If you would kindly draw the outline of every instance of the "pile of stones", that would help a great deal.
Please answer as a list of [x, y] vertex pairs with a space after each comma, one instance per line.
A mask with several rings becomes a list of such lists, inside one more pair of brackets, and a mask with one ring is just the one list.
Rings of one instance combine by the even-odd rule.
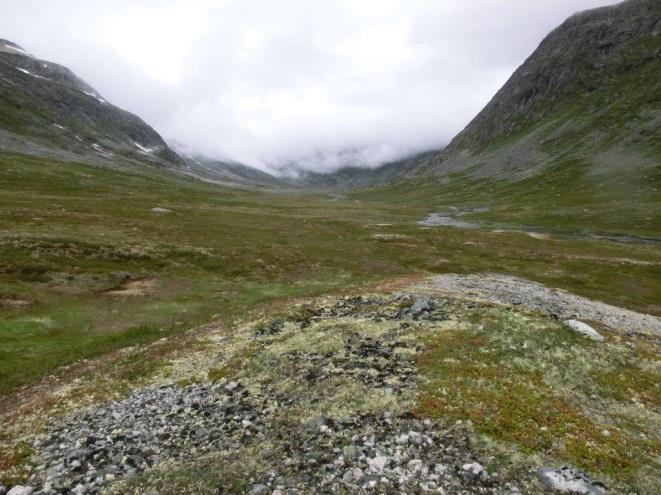
[[[24, 486], [0, 487], [0, 495], [96, 494], [117, 481], [127, 479], [167, 461], [192, 463], [204, 456], [233, 455], [251, 449], [278, 453], [266, 455], [258, 470], [244, 473], [248, 494], [291, 495], [310, 493], [365, 493], [394, 494], [431, 493], [475, 494], [517, 494], [528, 490], [533, 475], [513, 481], [508, 474], [484, 467], [490, 464], [471, 445], [471, 429], [461, 422], [444, 431], [428, 420], [417, 419], [409, 412], [380, 411], [368, 413], [349, 409], [345, 417], [318, 416], [309, 421], [289, 415], [290, 408], [302, 409], [331, 395], [343, 383], [353, 383], [368, 389], [378, 389], [401, 400], [415, 390], [418, 378], [412, 356], [424, 348], [403, 336], [421, 321], [440, 321], [453, 317], [457, 302], [402, 295], [341, 298], [331, 305], [314, 308], [293, 319], [294, 332], [324, 332], [324, 325], [309, 329], [315, 322], [337, 318], [369, 319], [374, 322], [399, 322], [380, 333], [359, 333], [348, 328], [334, 335], [343, 338], [339, 345], [322, 350], [306, 347], [270, 355], [275, 361], [267, 366], [268, 374], [281, 373], [280, 378], [300, 380], [297, 390], [278, 387], [277, 379], [251, 377], [249, 368], [219, 382], [206, 382], [183, 386], [169, 384], [139, 389], [121, 401], [112, 401], [53, 420], [45, 433], [36, 436], [33, 443], [39, 462]], [[545, 488], [562, 493], [562, 487], [584, 483], [596, 495], [605, 493], [604, 486], [575, 471], [546, 471], [538, 477]], [[279, 319], [256, 326], [247, 338], [268, 353], [270, 345], [291, 336], [292, 326]]]

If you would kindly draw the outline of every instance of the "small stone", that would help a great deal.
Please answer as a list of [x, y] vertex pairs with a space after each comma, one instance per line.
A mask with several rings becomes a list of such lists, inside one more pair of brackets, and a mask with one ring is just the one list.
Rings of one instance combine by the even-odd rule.
[[379, 473], [383, 472], [389, 461], [387, 457], [383, 456], [378, 456], [371, 459], [367, 459], [368, 465], [372, 471]]
[[345, 458], [346, 459], [350, 460], [354, 460], [358, 458], [359, 454], [359, 449], [354, 445], [348, 445], [350, 446], [345, 446], [343, 449], [343, 454]]
[[342, 478], [345, 483], [351, 483], [353, 480], [353, 469], [350, 469], [345, 472]]
[[422, 445], [423, 441], [423, 436], [419, 433], [414, 431], [410, 431], [408, 434], [408, 441], [413, 444], [416, 445]]
[[422, 461], [419, 459], [411, 459], [407, 464], [407, 470], [412, 473], [416, 473], [422, 470]]
[[429, 299], [425, 298], [417, 298], [412, 305], [410, 310], [413, 317], [419, 317], [422, 313], [430, 311], [433, 309], [432, 303]]
[[364, 477], [364, 471], [360, 468], [355, 468], [353, 471], [352, 476], [353, 474], [353, 480], [357, 482], [361, 481]]
[[463, 465], [462, 468], [463, 470], [471, 473], [475, 475], [478, 475], [484, 471], [484, 467], [480, 464], [476, 462], [472, 463], [468, 463]]
[[255, 484], [250, 487], [248, 491], [248, 495], [260, 495], [265, 494], [269, 492], [269, 490], [267, 486], [262, 484]]
[[160, 207], [155, 207], [151, 209], [152, 213], [159, 214], [167, 214], [172, 213], [172, 210]]
[[319, 432], [323, 426], [328, 428], [331, 422], [329, 418], [322, 416], [317, 416], [308, 421], [306, 425], [307, 429], [313, 430]]
[[422, 491], [434, 491], [438, 488], [438, 484], [436, 482], [432, 481], [423, 481], [419, 485]]

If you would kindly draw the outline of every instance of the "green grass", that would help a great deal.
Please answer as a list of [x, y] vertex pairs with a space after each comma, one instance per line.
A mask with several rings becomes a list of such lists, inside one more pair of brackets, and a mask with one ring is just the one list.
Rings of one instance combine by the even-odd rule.
[[[0, 155], [0, 302], [0, 376], [0, 394], [6, 394], [74, 362], [179, 333], [218, 314], [229, 320], [246, 315], [251, 309], [268, 303], [360, 287], [411, 273], [428, 273], [494, 271], [519, 275], [634, 309], [661, 314], [660, 252], [654, 245], [628, 245], [576, 240], [541, 241], [515, 232], [496, 234], [488, 230], [422, 229], [414, 223], [436, 208], [440, 200], [431, 185], [354, 194], [340, 200], [323, 195], [222, 188], [146, 167], [113, 169], [14, 155]], [[105, 292], [120, 287], [126, 278], [151, 280], [154, 286], [142, 296], [112, 297]], [[443, 200], [443, 204], [466, 204], [460, 185]], [[171, 214], [160, 215], [150, 212], [156, 206], [171, 209]], [[30, 305], [17, 307], [10, 301], [24, 301]], [[390, 240], [376, 235], [397, 234]], [[641, 264], [623, 263], [621, 257]]]
[[[661, 449], [656, 429], [658, 405], [659, 360], [653, 344], [638, 343], [639, 349], [632, 349], [627, 339], [609, 338], [606, 344], [596, 343], [576, 335], [558, 324], [510, 314], [500, 310], [480, 310], [466, 317], [473, 323], [468, 329], [450, 330], [428, 337], [426, 350], [418, 359], [418, 364], [426, 380], [417, 408], [417, 414], [451, 423], [457, 420], [471, 420], [478, 432], [500, 442], [511, 445], [528, 454], [534, 453], [561, 462], [569, 463], [614, 480], [631, 482], [642, 468], [653, 465]], [[642, 406], [633, 405], [631, 400], [640, 400]]]
[[448, 184], [432, 177], [422, 180], [392, 185], [357, 194], [357, 196], [377, 202], [386, 197], [395, 202], [427, 207], [429, 212], [451, 206], [487, 209], [461, 218], [471, 221], [482, 222], [494, 228], [514, 228], [535, 230], [568, 236], [583, 234], [650, 237], [661, 241], [661, 196], [661, 157], [637, 157], [642, 162], [635, 167], [623, 162], [611, 165], [612, 170], [602, 170], [589, 164], [587, 158], [564, 158], [551, 161], [542, 173], [516, 181], [508, 179], [472, 178], [469, 173], [451, 175]]

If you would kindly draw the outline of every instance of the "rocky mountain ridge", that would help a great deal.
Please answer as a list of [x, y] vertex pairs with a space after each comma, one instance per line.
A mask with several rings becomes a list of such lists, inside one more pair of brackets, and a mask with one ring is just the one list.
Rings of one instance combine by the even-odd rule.
[[170, 145], [151, 127], [138, 117], [111, 104], [91, 86], [77, 76], [69, 69], [58, 64], [37, 59], [18, 45], [7, 40], [0, 40], [0, 149], [11, 152], [96, 163], [111, 167], [127, 165], [131, 167], [146, 165], [164, 168], [201, 180], [222, 185], [267, 188], [293, 186], [272, 175], [242, 164], [210, 159], [190, 153], [176, 145]]
[[661, 44], [658, 37], [661, 33], [661, 5], [653, 0], [628, 0], [619, 4], [576, 13], [545, 37], [539, 46], [515, 72], [489, 103], [462, 132], [453, 139], [447, 149], [449, 156], [463, 150], [480, 151], [493, 142], [521, 131], [564, 109], [576, 99], [597, 92], [613, 90], [608, 101], [630, 96], [625, 92], [639, 90], [646, 94], [648, 103], [658, 102], [657, 85], [622, 88], [618, 93], [616, 86], [619, 79], [633, 72], [643, 72], [648, 64], [653, 65], [661, 61]]
[[180, 159], [168, 146], [158, 133], [140, 118], [109, 103], [93, 88], [68, 69], [58, 64], [37, 59], [12, 42], [2, 40], [0, 54], [0, 146], [6, 151], [16, 151], [30, 154], [71, 157], [84, 157], [89, 160], [104, 162], [115, 160], [134, 160], [162, 166], [175, 166], [180, 164]]
[[652, 166], [661, 151], [661, 3], [654, 0], [627, 0], [618, 4], [586, 11], [573, 15], [547, 36], [479, 114], [451, 142], [448, 147], [420, 167], [419, 173], [468, 172], [476, 176], [515, 179], [540, 172], [550, 165], [571, 158], [587, 159], [595, 169], [603, 169], [609, 166], [607, 154], [613, 151], [629, 154], [636, 163], [648, 157], [646, 167]]

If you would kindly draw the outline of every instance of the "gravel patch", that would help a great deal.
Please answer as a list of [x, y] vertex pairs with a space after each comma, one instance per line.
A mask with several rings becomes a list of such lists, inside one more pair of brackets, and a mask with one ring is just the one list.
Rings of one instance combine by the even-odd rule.
[[468, 297], [525, 309], [542, 313], [561, 320], [570, 320], [575, 319], [596, 321], [613, 330], [630, 334], [642, 333], [661, 337], [661, 318], [629, 310], [579, 296], [561, 289], [551, 288], [535, 282], [511, 276], [487, 273], [483, 274], [460, 275], [450, 274], [436, 276], [415, 288], [434, 294], [451, 294], [455, 296]]

